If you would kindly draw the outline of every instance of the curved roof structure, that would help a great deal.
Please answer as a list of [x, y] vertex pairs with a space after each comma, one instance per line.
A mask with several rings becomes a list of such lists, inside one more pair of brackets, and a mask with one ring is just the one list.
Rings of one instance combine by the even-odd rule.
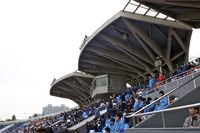
[[188, 54], [190, 41], [192, 30], [190, 26], [178, 22], [156, 18], [128, 12], [121, 11], [115, 15], [104, 24], [87, 39], [85, 43], [81, 48], [81, 51], [79, 59], [79, 64], [78, 66], [79, 70], [93, 75], [110, 74], [114, 74], [126, 76], [132, 79], [135, 79], [139, 77], [146, 78], [146, 75], [156, 70], [155, 65], [155, 61], [157, 57], [162, 58], [163, 66], [172, 69], [174, 64], [188, 59]]
[[147, 7], [155, 9], [155, 10], [173, 18], [182, 22], [190, 25], [195, 28], [200, 28], [200, 0], [164, 0], [135, 0], [138, 2], [147, 6]]
[[[78, 70], [83, 72], [75, 72], [67, 75], [53, 82], [51, 87], [50, 94], [56, 96], [70, 99], [81, 105], [87, 104], [91, 101], [90, 90], [91, 83], [95, 77], [91, 75], [113, 74], [125, 76], [132, 81], [139, 78], [146, 79], [147, 75], [157, 70], [155, 62], [158, 57], [162, 60], [162, 67], [166, 69], [173, 69], [173, 65], [184, 61], [188, 61], [188, 55], [191, 35], [192, 33], [192, 27], [196, 28], [200, 28], [200, 0], [184, 0], [186, 1], [176, 0], [129, 0], [124, 9], [115, 15], [106, 22], [89, 37], [85, 37], [83, 44], [81, 46], [81, 52], [79, 57]], [[129, 9], [129, 5], [133, 6]]]
[[67, 98], [72, 100], [76, 102], [77, 104], [82, 105], [87, 104], [89, 103], [91, 99], [90, 94], [90, 89], [91, 83], [94, 77], [94, 76], [80, 72], [73, 72], [57, 80], [56, 80], [51, 84], [50, 95], [55, 96], [61, 97], [63, 98]]

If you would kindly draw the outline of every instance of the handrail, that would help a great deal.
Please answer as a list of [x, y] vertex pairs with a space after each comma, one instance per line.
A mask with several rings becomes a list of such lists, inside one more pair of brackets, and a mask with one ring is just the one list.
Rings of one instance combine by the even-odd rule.
[[168, 112], [178, 110], [189, 108], [197, 106], [200, 106], [200, 103], [196, 103], [196, 104], [185, 105], [183, 106], [175, 107], [167, 109], [164, 109], [156, 111], [144, 113], [136, 114], [135, 117], [138, 116], [148, 115], [160, 113], [164, 112]]
[[[200, 68], [199, 64], [198, 66], [192, 67], [192, 68], [188, 70], [175, 75], [164, 80], [159, 82], [159, 81], [155, 83], [159, 83], [166, 82], [171, 79], [176, 78], [177, 80], [177, 77], [182, 75], [183, 74], [190, 72], [195, 69]], [[156, 87], [155, 86], [155, 88], [156, 88]]]
[[[177, 76], [189, 71], [196, 68], [200, 67], [200, 65], [199, 65], [195, 67], [194, 67], [189, 70], [183, 72], [172, 76], [173, 77], [168, 77], [168, 78], [162, 81], [162, 82]], [[187, 62], [194, 62], [195, 60], [200, 58], [200, 56], [198, 56], [193, 59]], [[172, 66], [176, 66], [182, 64], [183, 66], [184, 62], [185, 62], [187, 61], [183, 61], [181, 62], [180, 62]], [[162, 69], [165, 71], [167, 72], [165, 73], [169, 73], [170, 71], [166, 69], [167, 70]], [[156, 83], [158, 83], [157, 81]]]
[[[168, 83], [172, 82], [173, 81], [168, 82], [168, 80], [176, 78], [174, 79], [178, 80], [179, 78], [178, 77], [184, 74], [186, 74], [188, 75], [181, 78], [183, 78], [187, 77], [189, 75], [189, 76], [193, 74], [189, 74], [191, 72], [196, 69], [200, 68], [200, 65], [197, 66], [192, 68], [188, 70], [175, 75], [166, 79], [162, 81], [158, 81], [154, 84], [159, 84], [164, 82], [164, 84], [154, 87], [153, 89], [156, 89], [160, 87], [161, 86], [163, 86], [167, 84]], [[149, 91], [151, 91], [150, 89]], [[147, 91], [148, 93], [148, 90]]]
[[72, 108], [71, 107], [69, 111], [63, 111], [59, 112], [46, 115], [36, 117], [32, 118], [28, 119], [30, 118], [24, 119], [19, 120], [21, 119], [13, 121], [6, 121], [0, 122], [1, 125], [6, 125], [11, 124], [15, 123], [13, 124], [23, 122], [34, 121], [35, 120], [44, 118], [54, 116], [62, 113], [65, 112], [69, 113], [70, 112], [74, 110], [72, 109], [76, 109], [80, 106], [75, 106], [77, 107]]
[[8, 125], [2, 129], [0, 129], [0, 133], [3, 133], [4, 132], [11, 127], [15, 125], [13, 124], [9, 124], [11, 125]]
[[151, 103], [144, 107], [134, 113], [130, 114], [132, 115], [127, 116], [127, 118], [134, 117], [134, 116], [142, 111], [147, 108], [156, 103], [156, 102], [169, 95], [175, 91], [178, 90], [187, 84], [194, 80], [200, 76], [200, 74], [199, 74], [195, 76], [191, 79], [184, 83], [178, 87], [177, 87], [174, 89], [170, 91], [161, 97], [156, 100], [155, 100]]
[[[157, 84], [157, 85], [161, 83], [165, 83], [163, 84], [155, 87], [153, 88], [156, 92], [156, 89], [162, 86], [164, 86], [168, 83], [173, 82], [171, 81], [168, 82], [168, 80], [176, 78], [174, 79], [178, 80], [179, 78], [178, 77], [186, 73], [188, 75], [183, 77], [183, 78], [188, 76], [189, 75], [193, 75], [189, 73], [196, 69], [199, 69], [200, 67], [200, 65], [193, 67], [190, 69], [186, 71], [180, 73], [172, 76], [173, 77], [167, 77], [169, 78], [162, 80], [164, 81], [156, 81], [155, 84]], [[141, 93], [146, 93], [147, 96], [147, 93], [153, 91], [151, 90], [146, 90]]]
[[[190, 75], [188, 76], [193, 75], [189, 73], [196, 69], [199, 69], [200, 67], [200, 65], [197, 66], [192, 68], [188, 70], [175, 75], [173, 75], [173, 76], [166, 79], [162, 81], [159, 81], [155, 82], [155, 83], [157, 86], [153, 88], [155, 91], [156, 93], [156, 91], [159, 87], [164, 86], [169, 83], [174, 82], [172, 81], [167, 82], [169, 81], [168, 80], [176, 78], [175, 79], [177, 80], [181, 78], [178, 78], [180, 76], [184, 74], [186, 74], [188, 75], [183, 77], [182, 78], [188, 77], [187, 76]], [[149, 92], [152, 92], [152, 90], [146, 90], [141, 93], [146, 93], [147, 96], [147, 93], [150, 94]], [[165, 83], [164, 84], [158, 85], [159, 84], [161, 83]]]

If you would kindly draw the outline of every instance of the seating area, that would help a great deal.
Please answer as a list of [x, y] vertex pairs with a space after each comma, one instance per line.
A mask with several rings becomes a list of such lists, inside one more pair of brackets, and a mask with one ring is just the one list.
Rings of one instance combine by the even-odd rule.
[[11, 128], [10, 128], [8, 132], [14, 133], [15, 132], [33, 132], [38, 129], [41, 128], [51, 127], [53, 131], [55, 131], [59, 129], [60, 127], [64, 128], [68, 128], [82, 121], [95, 114], [99, 110], [97, 110], [100, 106], [100, 101], [96, 101], [96, 102], [89, 104], [91, 105], [86, 105], [86, 106], [74, 109], [68, 112], [64, 112], [51, 116], [44, 117], [32, 120], [28, 120], [26, 123], [21, 123], [17, 124]]
[[[104, 1], [98, 2], [85, 1], [81, 3], [77, 1], [74, 3], [66, 2], [53, 3], [50, 1], [32, 3], [22, 2], [17, 5], [11, 3], [6, 4], [3, 24], [7, 38], [3, 40], [6, 44], [3, 53], [5, 66], [2, 67], [3, 77], [3, 99], [2, 114], [1, 118], [6, 120], [0, 122], [0, 133], [148, 133], [200, 133], [200, 57], [198, 49], [199, 34], [197, 30], [200, 28], [200, 0], [187, 0], [183, 1], [179, 0], [129, 0], [124, 8], [116, 13], [101, 25], [99, 24], [116, 11], [118, 7], [114, 8], [119, 2], [113, 1]], [[78, 52], [77, 50], [71, 50], [76, 46], [83, 31], [89, 35], [85, 35]], [[69, 99], [60, 107], [54, 107], [50, 105], [59, 101], [54, 101], [57, 96], [61, 103], [64, 98]], [[37, 109], [48, 102], [49, 106], [43, 108], [43, 116]], [[62, 77], [56, 77], [63, 72], [68, 72], [71, 70], [76, 70], [69, 73], [64, 73]], [[48, 96], [43, 94], [47, 91], [41, 90], [49, 87]], [[74, 105], [73, 101], [78, 105], [74, 108], [68, 108]], [[10, 113], [14, 114], [11, 119], [5, 119], [11, 115]], [[26, 117], [28, 119], [20, 120], [16, 118]], [[6, 47], [13, 43], [15, 47]], [[35, 103], [29, 106], [31, 101], [35, 101]], [[120, 1], [119, 7], [124, 6]], [[91, 31], [96, 27], [96, 29], [92, 34]], [[39, 99], [35, 97], [44, 95]], [[16, 36], [19, 30], [19, 37]], [[95, 22], [90, 20], [95, 18]], [[40, 105], [36, 102], [40, 100]], [[95, 6], [102, 7], [97, 9]], [[36, 30], [30, 30], [36, 27]]]
[[7, 126], [8, 125], [0, 125], [0, 130]]
[[174, 70], [173, 71], [163, 70], [163, 72], [161, 73], [157, 73], [157, 75], [152, 74], [152, 75], [149, 76], [149, 80], [147, 81], [142, 82], [139, 84], [135, 86], [136, 94], [143, 95], [141, 96], [146, 96], [148, 94], [152, 92], [152, 90], [156, 90], [159, 86], [166, 84], [181, 78], [191, 74], [191, 73], [199, 71], [200, 59], [200, 58], [198, 58], [186, 63], [180, 63], [176, 65]]
[[[120, 94], [113, 94], [109, 99], [96, 101], [90, 104], [83, 107], [77, 108], [72, 110], [68, 112], [64, 112], [51, 116], [44, 117], [19, 123], [9, 128], [8, 132], [12, 133], [19, 132], [33, 132], [41, 128], [45, 128], [50, 127], [54, 133], [61, 128], [67, 129], [94, 115], [95, 115], [95, 119], [92, 121], [86, 124], [87, 133], [94, 132], [102, 132], [108, 129], [108, 127], [111, 131], [118, 131], [122, 132], [126, 129], [133, 126], [133, 122], [126, 118], [127, 115], [131, 114], [148, 105], [158, 98], [163, 96], [166, 90], [160, 90], [158, 94], [156, 99], [152, 99], [152, 98], [148, 96], [150, 91], [152, 92], [161, 86], [176, 80], [180, 79], [197, 72], [200, 71], [200, 58], [198, 58], [193, 61], [186, 63], [177, 65], [175, 70], [169, 74], [164, 72], [162, 77], [159, 73], [157, 77], [154, 74], [150, 75], [149, 82], [139, 84], [132, 87], [127, 88], [124, 93]], [[172, 95], [173, 96], [161, 98], [162, 99], [146, 109], [142, 112], [148, 112], [161, 110], [179, 98]], [[104, 116], [99, 115], [99, 111], [106, 107], [108, 112]], [[143, 116], [138, 118], [140, 122], [141, 121], [147, 118]], [[151, 80], [155, 80], [152, 82]], [[150, 83], [154, 83], [150, 85]]]

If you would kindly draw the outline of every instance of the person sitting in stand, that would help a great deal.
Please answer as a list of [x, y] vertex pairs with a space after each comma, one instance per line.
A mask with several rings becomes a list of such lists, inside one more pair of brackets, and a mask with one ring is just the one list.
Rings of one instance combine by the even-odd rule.
[[128, 129], [129, 127], [129, 119], [127, 118], [125, 118], [124, 124], [125, 122], [124, 127], [124, 129]]
[[158, 78], [158, 86], [162, 85], [164, 80], [164, 76], [162, 72], [160, 72]]
[[188, 128], [200, 127], [200, 118], [199, 111], [199, 107], [192, 107], [188, 109], [189, 113], [189, 117], [186, 118], [184, 123], [183, 126], [183, 127]]
[[136, 112], [141, 108], [142, 108], [143, 102], [142, 100], [144, 99], [142, 97], [138, 97], [138, 99], [136, 99], [134, 104], [133, 107], [133, 111]]
[[155, 79], [151, 76], [149, 76], [149, 88], [147, 89], [152, 90], [155, 84]]
[[[164, 107], [161, 103], [159, 99], [156, 103], [156, 105], [154, 111], [156, 111], [164, 109]], [[159, 98], [154, 99], [157, 100]]]
[[[168, 99], [169, 98], [165, 97], [161, 99], [160, 102], [163, 107], [167, 106], [168, 104]], [[159, 97], [165, 96], [164, 95], [164, 91], [160, 91], [159, 93]]]
[[115, 129], [114, 127], [114, 132], [119, 133], [124, 133], [124, 123], [121, 118], [122, 118], [122, 117], [121, 113], [117, 113], [115, 123], [114, 125]]
[[108, 127], [106, 127], [104, 131], [106, 131], [103, 133], [111, 133], [110, 128]]
[[115, 125], [115, 118], [111, 118], [109, 123], [106, 124], [102, 131], [105, 132], [106, 132], [106, 128], [109, 128], [110, 129], [110, 133], [114, 133]]

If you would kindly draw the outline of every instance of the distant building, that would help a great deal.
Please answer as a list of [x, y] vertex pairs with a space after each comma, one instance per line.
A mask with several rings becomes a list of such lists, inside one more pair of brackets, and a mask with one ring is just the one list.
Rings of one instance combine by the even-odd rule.
[[45, 107], [43, 107], [43, 115], [47, 115], [55, 113], [63, 112], [66, 111], [66, 112], [70, 110], [70, 108], [65, 106], [63, 103], [61, 106], [53, 106], [50, 104], [49, 104]]

